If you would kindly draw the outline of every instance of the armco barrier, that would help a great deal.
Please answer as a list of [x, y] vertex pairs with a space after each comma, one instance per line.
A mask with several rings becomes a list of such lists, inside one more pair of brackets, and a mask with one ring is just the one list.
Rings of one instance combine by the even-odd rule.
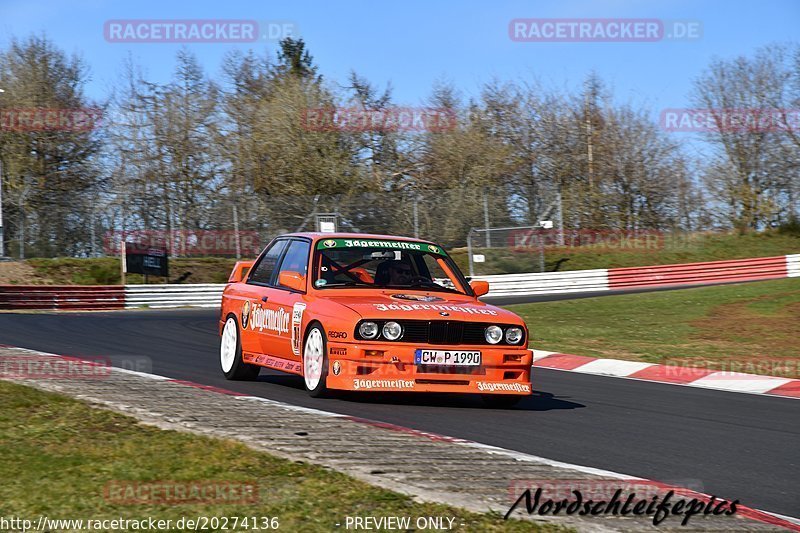
[[732, 260], [685, 264], [662, 265], [646, 267], [616, 268], [608, 270], [608, 289], [618, 289], [678, 285], [704, 284], [761, 280], [783, 278], [787, 277], [788, 271], [789, 256], [736, 260]]
[[604, 269], [588, 270], [500, 275], [495, 275], [475, 277], [472, 279], [488, 281], [491, 289], [487, 296], [495, 297], [508, 296], [603, 291], [608, 289], [608, 271]]
[[[663, 286], [676, 286], [800, 277], [800, 253], [786, 256], [686, 264], [542, 273], [533, 273], [481, 276], [473, 279], [489, 281], [490, 285], [489, 297], [515, 296], [602, 291], [617, 289], [630, 289]], [[0, 286], [0, 309], [106, 309], [147, 307], [156, 308], [185, 307], [220, 307], [223, 284], [165, 284], [156, 285], [98, 286], [46, 286], [42, 285], [14, 286]]]
[[125, 308], [145, 307], [158, 308], [181, 307], [185, 306], [194, 307], [219, 307], [221, 303], [222, 293], [225, 284], [195, 284], [191, 285], [171, 284], [161, 285], [125, 285]]
[[795, 254], [786, 256], [787, 266], [787, 277], [800, 277], [800, 254]]
[[9, 285], [0, 287], [0, 309], [29, 309], [34, 310], [51, 309], [60, 310], [120, 309], [125, 307], [125, 292], [122, 286], [79, 286], [69, 285], [65, 286], [53, 285]]

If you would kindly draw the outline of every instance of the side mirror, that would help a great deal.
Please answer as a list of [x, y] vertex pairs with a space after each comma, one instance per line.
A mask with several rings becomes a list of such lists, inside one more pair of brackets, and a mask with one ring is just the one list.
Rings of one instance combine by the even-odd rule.
[[305, 276], [297, 272], [289, 271], [280, 271], [278, 278], [278, 284], [298, 291], [305, 291], [306, 287]]
[[235, 283], [243, 281], [247, 275], [247, 274], [254, 263], [253, 259], [248, 261], [238, 261], [235, 265], [228, 279], [228, 283]]
[[489, 283], [486, 281], [475, 280], [470, 282], [470, 285], [476, 296], [481, 296], [487, 294], [489, 291]]

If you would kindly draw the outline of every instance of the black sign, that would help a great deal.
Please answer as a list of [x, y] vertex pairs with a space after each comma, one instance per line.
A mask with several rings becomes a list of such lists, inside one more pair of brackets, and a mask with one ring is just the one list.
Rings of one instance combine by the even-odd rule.
[[168, 258], [166, 248], [143, 247], [134, 243], [126, 243], [126, 271], [129, 273], [135, 273], [168, 277]]

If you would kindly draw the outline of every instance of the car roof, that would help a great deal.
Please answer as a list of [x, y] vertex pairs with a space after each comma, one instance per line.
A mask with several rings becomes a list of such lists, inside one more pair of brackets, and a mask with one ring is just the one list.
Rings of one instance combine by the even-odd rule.
[[278, 237], [305, 237], [313, 240], [341, 238], [362, 239], [400, 240], [405, 241], [420, 242], [430, 244], [436, 244], [431, 241], [410, 237], [389, 235], [339, 232], [332, 233], [328, 232], [299, 232], [297, 233], [292, 233], [279, 235]]

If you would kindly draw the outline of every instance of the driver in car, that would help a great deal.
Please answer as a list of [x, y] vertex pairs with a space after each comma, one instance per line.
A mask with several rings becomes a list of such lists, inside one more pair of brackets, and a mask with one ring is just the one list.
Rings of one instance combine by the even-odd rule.
[[393, 261], [389, 266], [389, 285], [407, 285], [411, 283], [414, 278], [414, 275], [411, 266], [401, 261]]
[[379, 266], [375, 280], [377, 285], [402, 286], [407, 286], [419, 282], [431, 282], [427, 277], [415, 275], [410, 264], [400, 260], [391, 260], [383, 263]]

